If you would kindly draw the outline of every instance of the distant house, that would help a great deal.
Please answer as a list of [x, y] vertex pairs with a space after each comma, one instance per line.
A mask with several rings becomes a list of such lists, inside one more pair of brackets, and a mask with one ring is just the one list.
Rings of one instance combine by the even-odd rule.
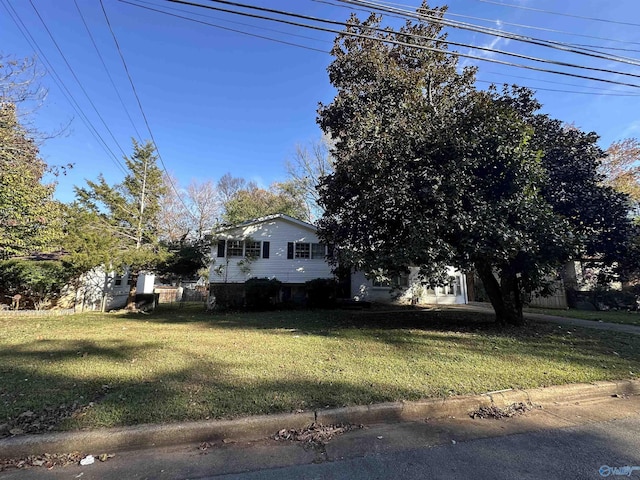
[[[77, 284], [77, 288], [68, 288], [67, 300], [73, 294], [73, 304], [76, 305], [76, 310], [99, 310], [103, 308], [107, 311], [126, 307], [132, 280], [132, 276], [126, 271], [121, 274], [114, 272], [108, 272], [102, 267], [96, 267], [82, 276]], [[141, 272], [138, 277], [136, 287], [136, 294], [148, 294], [154, 292], [154, 285], [155, 275], [147, 272]]]
[[[303, 301], [305, 293], [303, 287], [305, 282], [318, 278], [335, 278], [334, 272], [327, 261], [328, 247], [319, 240], [315, 226], [283, 214], [276, 214], [220, 228], [212, 232], [212, 260], [209, 278], [213, 295], [224, 285], [237, 287], [236, 296], [240, 296], [245, 281], [253, 277], [277, 279], [282, 283], [281, 300]], [[362, 272], [343, 273], [339, 279], [342, 296], [358, 301], [393, 302], [421, 304], [442, 304], [467, 303], [465, 275], [450, 267], [448, 285], [432, 288], [422, 284], [417, 274], [418, 268], [410, 268], [408, 274], [386, 282], [377, 282], [369, 278]]]

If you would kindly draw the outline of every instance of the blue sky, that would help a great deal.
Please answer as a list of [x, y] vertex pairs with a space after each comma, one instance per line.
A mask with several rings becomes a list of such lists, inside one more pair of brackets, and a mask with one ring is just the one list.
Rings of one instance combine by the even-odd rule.
[[[334, 94], [325, 70], [332, 58], [325, 53], [299, 48], [187, 21], [143, 9], [114, 0], [103, 1], [166, 168], [185, 186], [192, 179], [215, 181], [226, 172], [266, 185], [286, 178], [284, 165], [298, 144], [318, 139], [321, 133], [315, 122], [318, 102], [330, 102]], [[86, 31], [73, 0], [31, 0], [116, 140], [112, 139], [46, 31], [28, 0], [0, 0], [0, 41], [2, 55], [31, 56], [35, 54], [4, 8], [11, 5], [59, 76], [116, 157], [131, 153], [131, 137], [139, 131], [143, 139], [150, 138], [107, 25], [98, 0], [76, 0], [136, 127], [132, 125], [109, 80]], [[640, 23], [640, 3], [636, 0], [599, 1], [507, 0], [449, 0], [449, 11], [453, 19], [550, 40], [619, 48], [638, 51], [606, 51], [640, 59], [640, 27], [613, 22]], [[599, 134], [603, 148], [618, 139], [640, 135], [638, 89], [514, 68], [472, 60], [463, 60], [479, 67], [479, 81], [516, 83], [536, 88], [545, 113]], [[48, 140], [41, 148], [42, 157], [50, 164], [75, 164], [67, 176], [59, 178], [56, 196], [63, 201], [73, 200], [73, 185], [82, 185], [102, 172], [109, 182], [119, 182], [124, 176], [71, 106], [50, 74], [41, 81], [50, 90], [46, 103], [34, 116], [36, 127], [49, 132], [71, 120], [69, 134]], [[148, 7], [183, 10], [195, 19], [329, 51], [333, 35], [175, 5], [162, 0], [145, 0]], [[640, 75], [638, 66], [580, 56], [457, 29], [448, 29], [449, 39], [470, 45], [491, 47], [528, 55]], [[250, 0], [246, 3], [344, 21], [350, 9], [310, 0]], [[459, 52], [639, 84], [639, 78], [534, 63], [456, 46]], [[596, 21], [508, 7], [497, 3], [607, 20]], [[509, 23], [566, 32], [574, 35], [513, 26]], [[413, 9], [420, 3], [415, 0], [394, 0]], [[263, 29], [270, 28], [310, 38], [291, 36]], [[478, 17], [493, 20], [486, 22], [466, 17]], [[195, 12], [216, 18], [197, 17]]]

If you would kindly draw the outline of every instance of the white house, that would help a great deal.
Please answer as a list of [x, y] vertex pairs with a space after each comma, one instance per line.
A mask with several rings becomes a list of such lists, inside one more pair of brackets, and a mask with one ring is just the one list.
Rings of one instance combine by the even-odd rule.
[[[74, 303], [77, 309], [84, 310], [99, 310], [103, 308], [107, 311], [125, 307], [129, 295], [132, 278], [127, 272], [120, 274], [113, 272], [106, 272], [103, 267], [97, 267], [83, 275], [77, 289], [73, 289]], [[140, 272], [137, 280], [136, 289], [137, 294], [148, 294], [154, 292], [154, 285], [155, 275], [151, 273]]]
[[[209, 279], [214, 291], [216, 286], [222, 284], [240, 285], [252, 277], [276, 279], [283, 283], [283, 300], [304, 295], [302, 288], [305, 282], [318, 278], [335, 278], [327, 259], [328, 249], [318, 238], [316, 226], [282, 214], [275, 214], [234, 225], [222, 227], [212, 232], [212, 260]], [[449, 268], [449, 285], [432, 289], [422, 285], [417, 276], [418, 268], [411, 268], [408, 275], [399, 277], [392, 282], [380, 283], [369, 280], [363, 272], [355, 272], [342, 279], [344, 295], [358, 301], [393, 302], [421, 304], [450, 304], [467, 302], [465, 274]]]

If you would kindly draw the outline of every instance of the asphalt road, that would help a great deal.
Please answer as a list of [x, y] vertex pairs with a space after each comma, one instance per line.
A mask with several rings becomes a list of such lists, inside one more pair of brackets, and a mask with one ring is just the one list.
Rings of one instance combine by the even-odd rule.
[[603, 470], [609, 477], [600, 476], [601, 467], [640, 467], [640, 395], [624, 398], [609, 397], [587, 402], [546, 405], [544, 409], [534, 409], [524, 415], [500, 420], [462, 418], [426, 419], [416, 422], [371, 425], [336, 437], [323, 446], [306, 447], [299, 442], [280, 442], [270, 439], [246, 443], [220, 443], [216, 445], [191, 445], [135, 451], [119, 452], [110, 460], [83, 467], [76, 465], [51, 469], [35, 468], [0, 472], [0, 480], [41, 479], [121, 480], [126, 479], [409, 479], [569, 479], [640, 478], [640, 470]]
[[[600, 471], [612, 478], [630, 478], [625, 476], [617, 476], [611, 467], [638, 467], [632, 473], [631, 478], [640, 478], [640, 417], [584, 425], [580, 427], [480, 439], [452, 444], [393, 452], [367, 454], [361, 457], [309, 465], [300, 465], [242, 474], [206, 477], [210, 479], [277, 480], [300, 479], [348, 479], [352, 480], [395, 479], [554, 479], [591, 479], [604, 478]], [[628, 473], [629, 468], [616, 473]]]

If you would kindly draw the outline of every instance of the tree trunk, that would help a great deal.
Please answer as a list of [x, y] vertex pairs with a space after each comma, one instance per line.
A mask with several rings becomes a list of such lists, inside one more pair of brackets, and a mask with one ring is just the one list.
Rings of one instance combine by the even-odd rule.
[[135, 302], [137, 291], [137, 283], [139, 274], [131, 274], [131, 283], [129, 293], [127, 300], [126, 309], [129, 310], [135, 310], [136, 308]]
[[486, 264], [476, 263], [476, 270], [482, 282], [496, 314], [496, 322], [501, 325], [524, 325], [524, 318], [522, 312], [522, 302], [520, 292], [516, 275], [506, 275], [498, 282], [494, 274], [491, 266]]

